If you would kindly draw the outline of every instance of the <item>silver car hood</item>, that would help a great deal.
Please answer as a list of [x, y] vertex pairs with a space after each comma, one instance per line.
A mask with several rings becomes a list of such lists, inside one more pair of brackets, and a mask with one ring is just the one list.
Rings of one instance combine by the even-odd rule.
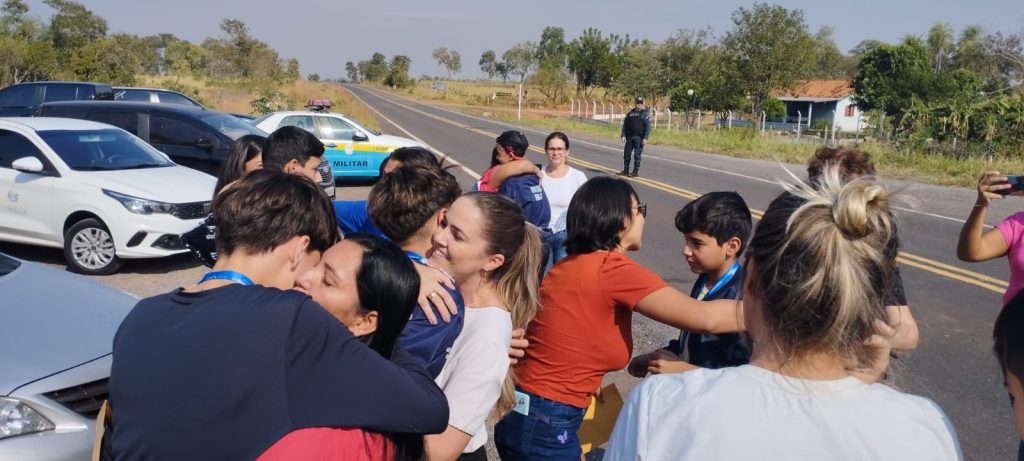
[[137, 302], [137, 298], [113, 288], [105, 286], [81, 276], [23, 261], [20, 266], [9, 274], [0, 276], [0, 329], [4, 338], [0, 351], [0, 395], [8, 395], [21, 386], [107, 355], [111, 353], [113, 337], [122, 320]]

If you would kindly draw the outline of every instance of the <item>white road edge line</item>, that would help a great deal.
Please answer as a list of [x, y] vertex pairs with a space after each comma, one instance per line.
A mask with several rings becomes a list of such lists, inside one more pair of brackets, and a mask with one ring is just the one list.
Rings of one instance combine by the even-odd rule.
[[[744, 178], [771, 184], [778, 184], [778, 180], [770, 180], [733, 172], [676, 160], [662, 158], [654, 155], [649, 155], [644, 157], [696, 168]], [[424, 104], [435, 109], [473, 119], [477, 120], [515, 128], [521, 130], [543, 135], [547, 132], [531, 128], [515, 125], [504, 121], [484, 118], [460, 112], [434, 105]], [[921, 211], [903, 207], [892, 207], [895, 209], [905, 212], [927, 216], [959, 223], [964, 224], [966, 220], [958, 218]], [[583, 140], [575, 139], [572, 143], [576, 143], [618, 152], [620, 149]], [[994, 226], [985, 224], [984, 228], [990, 229]]]
[[392, 120], [385, 116], [366, 102], [352, 91], [344, 87], [342, 87], [361, 103], [373, 111], [376, 115], [402, 131], [406, 135], [420, 143], [441, 157], [445, 161], [458, 167], [471, 177], [477, 180], [481, 179], [481, 175], [465, 166], [455, 159], [430, 145]]

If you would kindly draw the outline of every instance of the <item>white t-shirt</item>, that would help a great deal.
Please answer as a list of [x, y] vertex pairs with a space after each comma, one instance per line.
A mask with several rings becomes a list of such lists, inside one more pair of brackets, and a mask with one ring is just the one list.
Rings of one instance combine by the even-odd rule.
[[511, 340], [512, 326], [510, 312], [498, 307], [466, 308], [462, 331], [456, 340], [442, 370], [435, 380], [447, 397], [450, 411], [448, 424], [470, 435], [471, 439], [464, 452], [469, 453], [481, 447], [486, 443], [488, 436], [485, 424], [487, 418], [500, 396], [501, 388], [510, 365], [508, 354]]
[[928, 399], [901, 393], [882, 384], [866, 384], [853, 377], [831, 381], [814, 381], [791, 378], [750, 365], [731, 368], [703, 369], [648, 378], [632, 392], [616, 423], [604, 460], [785, 460], [789, 461], [848, 460], [940, 461], [963, 459], [954, 429], [940, 408]]
[[551, 225], [552, 231], [557, 232], [565, 230], [566, 213], [571, 200], [577, 189], [579, 189], [587, 179], [584, 173], [569, 166], [569, 171], [565, 176], [558, 178], [549, 176], [546, 170], [542, 170], [541, 185], [548, 198], [550, 206]]

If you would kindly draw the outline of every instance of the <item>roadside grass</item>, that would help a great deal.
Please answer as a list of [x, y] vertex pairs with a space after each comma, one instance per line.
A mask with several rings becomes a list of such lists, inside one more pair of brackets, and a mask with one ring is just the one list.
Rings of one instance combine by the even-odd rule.
[[[513, 108], [517, 107], [516, 96], [518, 89], [518, 82], [512, 81], [505, 83], [499, 81], [477, 80], [466, 81], [452, 80], [435, 80], [419, 79], [414, 86], [400, 90], [394, 90], [382, 85], [364, 84], [411, 96], [419, 100], [442, 102], [452, 104]], [[569, 110], [568, 102], [553, 105], [545, 99], [543, 95], [528, 84], [524, 84], [525, 100], [544, 100], [542, 107], [551, 110]], [[437, 81], [446, 83], [447, 91], [437, 91], [432, 89], [432, 84]], [[602, 100], [605, 96], [604, 90], [598, 88], [591, 97], [597, 100]], [[498, 93], [508, 93], [512, 96], [497, 97]]]
[[286, 97], [286, 105], [289, 110], [303, 110], [307, 100], [311, 98], [331, 99], [334, 105], [330, 111], [347, 115], [367, 127], [376, 130], [380, 128], [379, 122], [369, 108], [362, 104], [340, 86], [330, 83], [299, 80], [281, 86], [247, 80], [212, 80], [189, 77], [159, 76], [139, 76], [139, 86], [173, 89], [194, 97], [207, 107], [225, 112], [250, 114], [252, 110], [251, 103], [262, 91], [278, 91]]
[[[983, 171], [994, 170], [1011, 174], [1024, 172], [1024, 157], [988, 158], [980, 156], [967, 156], [955, 157], [907, 149], [899, 150], [890, 145], [867, 140], [849, 140], [848, 145], [856, 144], [870, 154], [881, 175], [890, 178], [947, 186], [974, 187]], [[517, 120], [515, 107], [479, 103], [481, 95], [491, 95], [496, 85], [489, 82], [449, 82], [449, 96], [442, 97], [430, 88], [430, 81], [421, 82], [412, 90], [388, 90], [421, 100], [441, 103], [466, 113], [534, 127], [613, 139], [619, 139], [621, 121], [610, 124], [585, 122], [566, 117], [567, 108], [563, 108], [560, 115], [548, 111], [523, 108], [523, 119]], [[821, 144], [762, 135], [747, 129], [667, 130], [660, 126], [652, 133], [650, 142], [654, 145], [669, 146], [701, 152], [744, 158], [781, 161], [790, 163], [805, 164]]]

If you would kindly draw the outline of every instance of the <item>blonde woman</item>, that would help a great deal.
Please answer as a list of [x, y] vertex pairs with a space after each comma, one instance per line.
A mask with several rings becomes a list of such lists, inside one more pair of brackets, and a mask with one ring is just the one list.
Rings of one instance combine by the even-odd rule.
[[441, 372], [435, 380], [447, 396], [450, 412], [448, 429], [441, 434], [427, 436], [425, 441], [428, 460], [487, 460], [484, 446], [488, 437], [485, 422], [493, 408], [500, 418], [514, 407], [514, 381], [508, 354], [513, 328], [525, 328], [536, 313], [538, 305], [539, 268], [543, 264], [540, 233], [536, 228], [526, 222], [521, 209], [510, 200], [495, 193], [473, 192], [462, 196], [453, 203], [433, 237], [430, 261], [436, 267], [448, 267], [465, 301], [464, 325]]
[[844, 186], [835, 168], [830, 168], [817, 189], [802, 184], [774, 200], [757, 227], [748, 249], [743, 303], [744, 321], [754, 345], [750, 365], [715, 370], [705, 369], [650, 378], [633, 391], [618, 420], [604, 459], [608, 460], [701, 459], [870, 460], [962, 460], [954, 429], [940, 408], [928, 399], [904, 394], [881, 384], [869, 384], [858, 377], [857, 369], [874, 365], [877, 358], [888, 352], [884, 341], [877, 343], [876, 330], [886, 330], [883, 297], [892, 283], [898, 244], [885, 189], [871, 181], [855, 179]]

